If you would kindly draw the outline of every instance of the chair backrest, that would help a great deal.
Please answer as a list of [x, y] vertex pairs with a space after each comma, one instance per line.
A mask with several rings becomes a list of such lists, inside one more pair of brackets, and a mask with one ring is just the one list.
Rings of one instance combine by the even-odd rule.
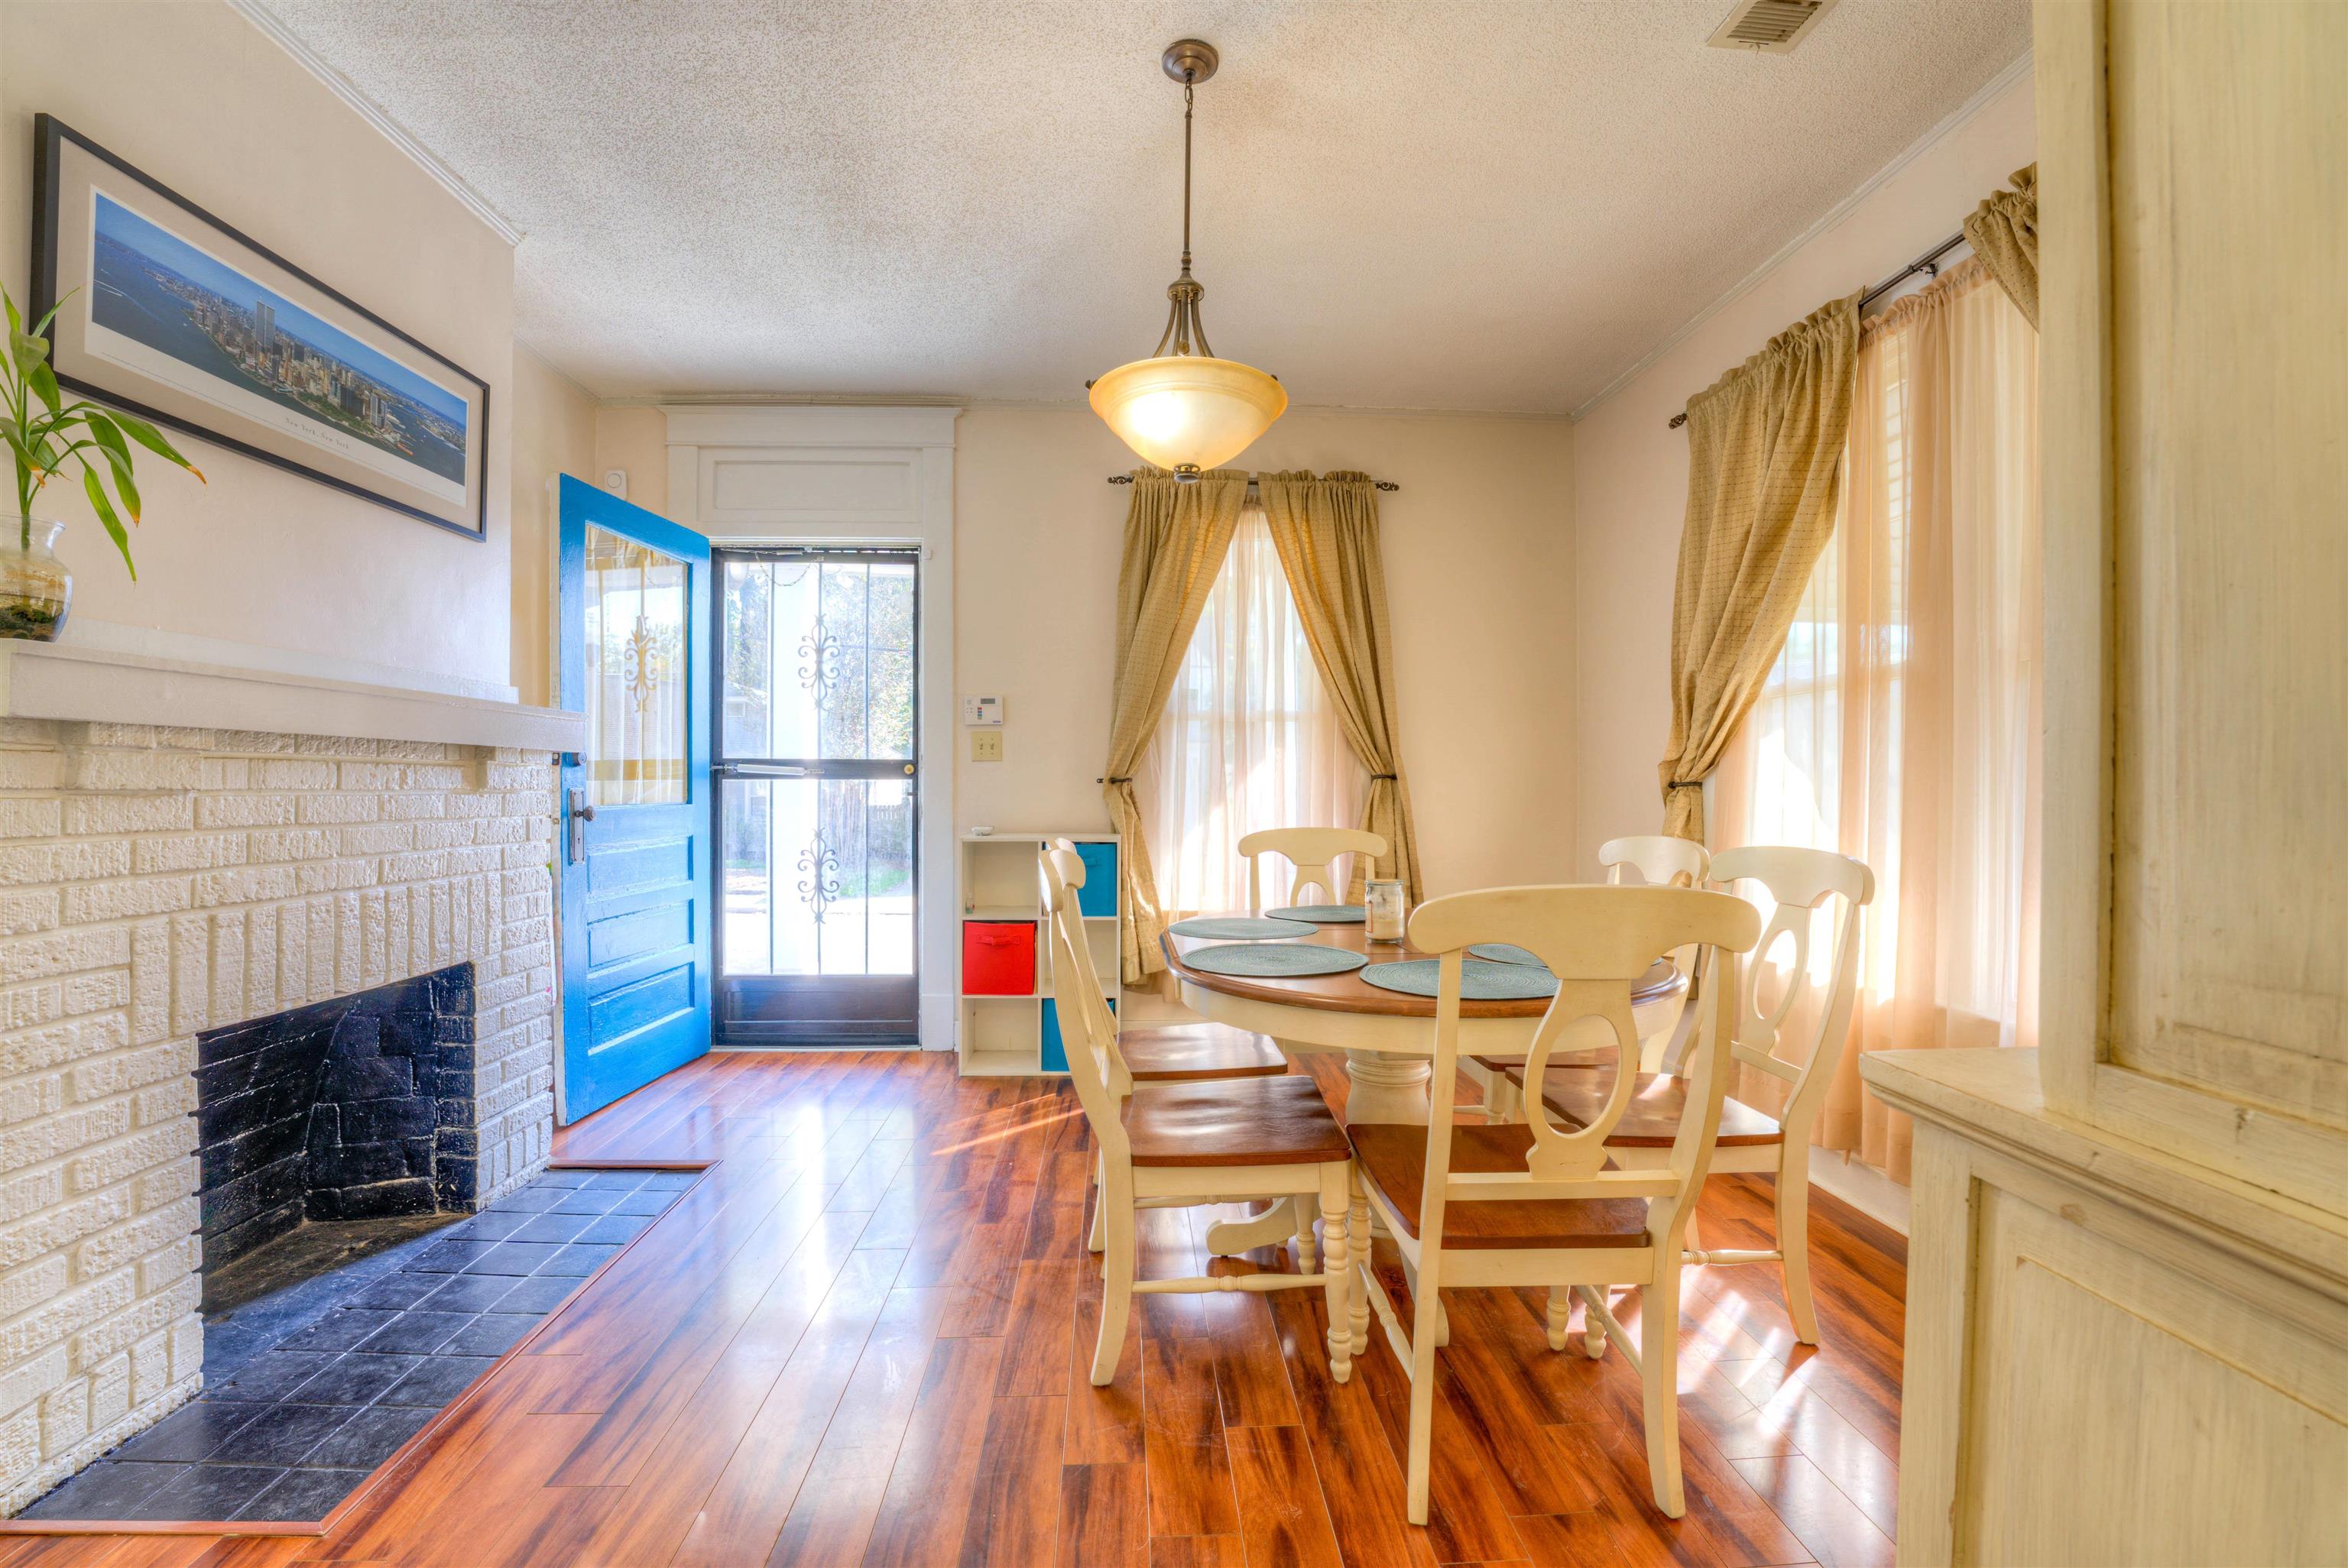
[[[1426, 1163], [1420, 1223], [1421, 1245], [1439, 1246], [1445, 1205], [1450, 1202], [1632, 1196], [1647, 1199], [1651, 1245], [1678, 1247], [1686, 1214], [1710, 1164], [1725, 1082], [1718, 1026], [1709, 1019], [1699, 1030], [1687, 1102], [1665, 1169], [1645, 1171], [1605, 1171], [1606, 1143], [1631, 1101], [1638, 1067], [1639, 1044], [1630, 988], [1663, 952], [1693, 947], [1696, 976], [1707, 974], [1721, 952], [1747, 951], [1760, 930], [1759, 913], [1747, 902], [1725, 894], [1689, 888], [1572, 886], [1503, 888], [1449, 896], [1422, 905], [1409, 922], [1411, 945], [1440, 958]], [[1523, 1172], [1434, 1174], [1448, 1171], [1457, 1061], [1464, 950], [1470, 943], [1509, 942], [1536, 953], [1560, 980], [1559, 991], [1538, 1025], [1524, 1066], [1525, 1082], [1538, 1085], [1570, 1027], [1592, 1017], [1608, 1026], [1617, 1048], [1612, 1084], [1603, 1111], [1586, 1127], [1562, 1129], [1538, 1094], [1527, 1095], [1527, 1123], [1533, 1139]]]
[[1325, 902], [1343, 903], [1344, 884], [1333, 874], [1332, 866], [1339, 856], [1368, 856], [1373, 862], [1389, 853], [1389, 842], [1382, 835], [1365, 830], [1331, 827], [1296, 827], [1262, 830], [1241, 836], [1235, 848], [1248, 862], [1249, 913], [1261, 915], [1263, 906], [1261, 877], [1262, 856], [1268, 853], [1284, 856], [1295, 869], [1288, 897], [1289, 905], [1303, 905], [1306, 887], [1317, 887]]
[[[1780, 1122], [1789, 1142], [1807, 1142], [1810, 1125], [1837, 1072], [1849, 1031], [1860, 952], [1861, 910], [1873, 900], [1875, 878], [1864, 862], [1832, 852], [1795, 846], [1748, 846], [1721, 851], [1712, 861], [1712, 875], [1722, 885], [1749, 878], [1766, 886], [1777, 907], [1746, 961], [1738, 966], [1730, 1050], [1733, 1060], [1778, 1077], [1791, 1085]], [[1828, 989], [1816, 1009], [1816, 1026], [1805, 1028], [1798, 1060], [1783, 1060], [1776, 1053], [1782, 1029], [1811, 990], [1811, 937], [1817, 909], [1838, 897], [1843, 905], [1835, 924]], [[1765, 1015], [1758, 994], [1770, 948], [1785, 935], [1792, 936], [1794, 955], [1784, 994]]]
[[1635, 867], [1648, 885], [1701, 887], [1705, 884], [1710, 856], [1703, 844], [1672, 835], [1654, 835], [1619, 836], [1601, 845], [1598, 857], [1611, 885], [1622, 885], [1624, 866]]
[[1095, 976], [1076, 897], [1084, 883], [1085, 866], [1073, 849], [1055, 848], [1044, 850], [1039, 856], [1039, 878], [1051, 954], [1052, 989], [1072, 1079], [1088, 1122], [1105, 1156], [1116, 1163], [1128, 1156], [1120, 1104], [1130, 1086], [1117, 1048], [1115, 1021]]

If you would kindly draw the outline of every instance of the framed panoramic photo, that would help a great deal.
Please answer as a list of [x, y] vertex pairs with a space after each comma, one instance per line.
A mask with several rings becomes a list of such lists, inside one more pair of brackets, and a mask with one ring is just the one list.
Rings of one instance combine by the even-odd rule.
[[476, 539], [486, 538], [487, 384], [46, 115], [36, 116], [32, 320], [63, 302], [49, 330], [54, 370], [64, 385]]

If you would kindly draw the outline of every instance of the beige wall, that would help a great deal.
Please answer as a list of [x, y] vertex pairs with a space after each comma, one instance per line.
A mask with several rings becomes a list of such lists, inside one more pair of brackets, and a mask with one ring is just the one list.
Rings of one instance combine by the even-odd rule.
[[249, 23], [215, 0], [159, 4], [89, 3], [0, 5], [0, 275], [21, 301], [27, 281], [32, 116], [45, 110], [491, 384], [487, 544], [196, 441], [190, 455], [211, 479], [208, 488], [157, 462], [142, 465], [147, 518], [135, 540], [142, 576], [135, 586], [79, 498], [59, 497], [69, 528], [60, 552], [77, 577], [72, 638], [94, 639], [115, 622], [135, 641], [157, 632], [212, 639], [324, 661], [357, 661], [392, 671], [506, 687], [510, 641], [508, 432], [512, 415], [512, 251], [507, 243]]
[[1831, 297], [1874, 282], [1952, 233], [1975, 204], [2036, 156], [2032, 78], [2026, 74], [1869, 195], [1844, 220], [1796, 252], [1574, 427], [1579, 588], [1573, 618], [1579, 650], [1577, 763], [1581, 876], [1596, 876], [1596, 845], [1617, 834], [1655, 832], [1662, 812], [1656, 768], [1669, 736], [1669, 622], [1686, 485], [1687, 437], [1665, 423], [1686, 401], [1777, 333]]
[[667, 516], [666, 420], [660, 409], [647, 406], [622, 406], [599, 409], [596, 421], [593, 482], [601, 486], [604, 473], [616, 468], [627, 474], [627, 500], [652, 512]]
[[551, 488], [555, 477], [566, 474], [595, 484], [597, 410], [592, 395], [532, 351], [518, 344], [514, 355], [512, 495], [511, 680], [523, 703], [554, 705], [551, 651], [556, 506]]
[[[1562, 421], [1365, 415], [1292, 412], [1240, 460], [1251, 468], [1362, 468], [1403, 488], [1381, 498], [1404, 745], [1427, 878], [1434, 891], [1565, 877], [1573, 863], [1571, 431]], [[1004, 761], [973, 764], [957, 724], [957, 826], [1105, 827], [1098, 784], [1108, 723], [1115, 592], [1128, 492], [1104, 481], [1134, 466], [1132, 456], [1086, 408], [971, 410], [956, 425], [956, 693], [1000, 693], [1005, 700]]]

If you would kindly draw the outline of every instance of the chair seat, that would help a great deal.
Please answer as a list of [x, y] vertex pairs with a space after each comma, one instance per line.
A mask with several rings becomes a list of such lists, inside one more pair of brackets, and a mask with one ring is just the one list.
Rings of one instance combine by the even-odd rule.
[[[1546, 1250], [1640, 1247], [1647, 1244], [1646, 1204], [1640, 1199], [1539, 1199], [1449, 1203], [1444, 1215], [1444, 1247], [1455, 1249]], [[1406, 1232], [1416, 1239], [1424, 1184], [1426, 1130], [1420, 1125], [1360, 1124], [1349, 1129], [1363, 1176], [1387, 1195]], [[1522, 1122], [1479, 1126], [1464, 1124], [1453, 1128], [1451, 1167], [1454, 1173], [1523, 1172], [1533, 1134]]]
[[[1607, 1141], [1609, 1146], [1664, 1148], [1673, 1143], [1686, 1102], [1686, 1081], [1670, 1074], [1637, 1073], [1632, 1098]], [[1611, 1070], [1573, 1067], [1551, 1068], [1544, 1074], [1543, 1099], [1551, 1111], [1576, 1126], [1587, 1127], [1601, 1116], [1614, 1080]], [[1717, 1143], [1721, 1146], [1757, 1146], [1783, 1143], [1783, 1130], [1775, 1119], [1730, 1097], [1724, 1100]], [[1520, 1065], [1509, 1077], [1521, 1087], [1522, 1072]]]
[[1122, 1030], [1118, 1035], [1118, 1049], [1131, 1079], [1138, 1082], [1282, 1075], [1287, 1071], [1287, 1061], [1271, 1038], [1220, 1024], [1203, 1023]]
[[1124, 1122], [1135, 1167], [1190, 1167], [1308, 1164], [1343, 1162], [1352, 1155], [1344, 1127], [1330, 1110], [1311, 1078], [1301, 1075], [1137, 1083], [1124, 1108]]

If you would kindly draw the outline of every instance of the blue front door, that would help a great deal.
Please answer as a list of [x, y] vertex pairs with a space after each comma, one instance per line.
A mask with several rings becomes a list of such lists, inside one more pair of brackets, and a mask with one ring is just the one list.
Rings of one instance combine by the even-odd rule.
[[573, 1122], [710, 1049], [711, 917], [709, 674], [705, 651], [711, 606], [709, 544], [706, 538], [566, 476], [559, 487], [560, 706], [588, 715], [585, 749], [564, 759], [561, 813], [563, 1120]]

